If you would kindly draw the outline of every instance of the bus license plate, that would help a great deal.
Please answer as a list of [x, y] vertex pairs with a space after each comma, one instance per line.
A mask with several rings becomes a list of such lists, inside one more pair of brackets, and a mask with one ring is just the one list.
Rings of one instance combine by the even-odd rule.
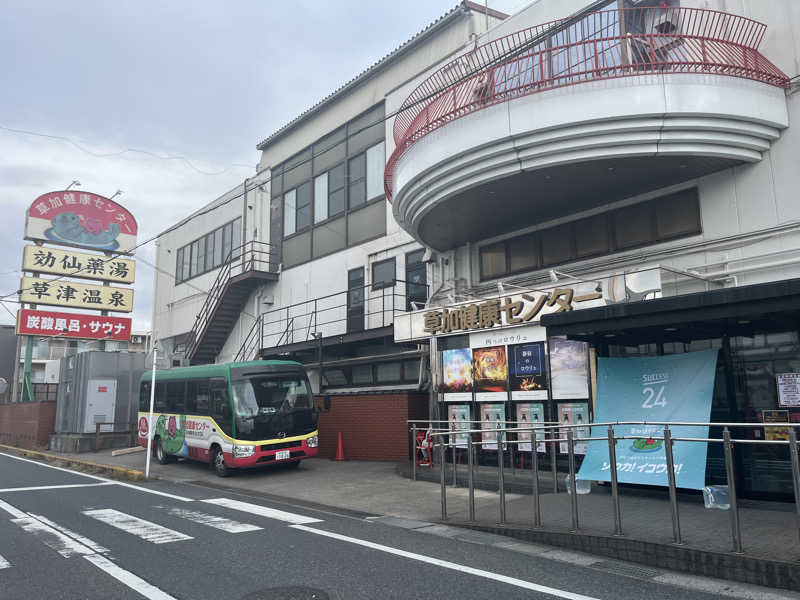
[[275, 456], [277, 461], [278, 460], [285, 460], [290, 458], [290, 451], [288, 450], [280, 450], [282, 451], [277, 451]]

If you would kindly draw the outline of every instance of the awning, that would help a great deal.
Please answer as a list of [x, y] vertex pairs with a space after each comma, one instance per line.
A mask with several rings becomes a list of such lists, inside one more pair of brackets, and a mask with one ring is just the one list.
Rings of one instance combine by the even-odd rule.
[[667, 341], [686, 341], [719, 337], [723, 335], [743, 335], [782, 330], [796, 330], [800, 319], [800, 278], [661, 298], [647, 301], [623, 303], [588, 309], [544, 315], [540, 321], [547, 329], [548, 336], [561, 336], [595, 342], [640, 344]]

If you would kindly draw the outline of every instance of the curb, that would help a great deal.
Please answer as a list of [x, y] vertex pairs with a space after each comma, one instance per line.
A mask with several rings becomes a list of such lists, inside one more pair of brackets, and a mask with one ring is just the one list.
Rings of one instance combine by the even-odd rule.
[[[84, 460], [69, 458], [56, 454], [21, 448], [0, 444], [0, 449], [13, 454], [49, 463], [56, 463], [60, 466], [67, 467], [72, 467], [86, 471], [90, 470], [94, 473], [103, 474], [112, 478], [121, 480], [140, 481], [145, 480], [145, 475], [141, 470], [117, 466], [106, 465]], [[152, 475], [149, 479], [156, 479]]]

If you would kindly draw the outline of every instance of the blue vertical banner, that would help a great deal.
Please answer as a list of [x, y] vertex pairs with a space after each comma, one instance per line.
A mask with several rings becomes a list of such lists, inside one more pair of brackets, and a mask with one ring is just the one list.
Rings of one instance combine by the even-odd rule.
[[[718, 351], [713, 350], [655, 357], [633, 358], [599, 358], [597, 402], [594, 421], [598, 423], [624, 421], [669, 422], [709, 422]], [[668, 486], [666, 458], [662, 440], [652, 438], [663, 437], [663, 425], [614, 426], [615, 436], [635, 436], [635, 439], [619, 440], [616, 445], [618, 482], [663, 486]], [[705, 484], [707, 442], [675, 442], [673, 446], [674, 468], [677, 487], [701, 490]], [[585, 480], [610, 481], [610, 466], [607, 440], [589, 441], [587, 453], [577, 477]], [[708, 427], [692, 427], [670, 426], [672, 437], [708, 438]], [[607, 427], [592, 427], [592, 437], [607, 437]]]

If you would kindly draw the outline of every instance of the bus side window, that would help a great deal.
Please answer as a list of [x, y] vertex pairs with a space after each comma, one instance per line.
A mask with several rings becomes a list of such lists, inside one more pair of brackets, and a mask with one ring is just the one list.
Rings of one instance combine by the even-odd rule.
[[156, 384], [154, 404], [154, 412], [167, 412], [167, 386], [166, 382], [158, 382], [157, 380]]
[[171, 413], [176, 413], [180, 414], [184, 412], [185, 404], [186, 381], [169, 381], [167, 384], [167, 411]]
[[151, 387], [151, 382], [149, 381], [141, 382], [140, 391], [139, 408], [140, 412], [148, 412], [149, 410], [150, 393]]
[[210, 397], [211, 403], [210, 412], [212, 417], [220, 428], [228, 435], [232, 435], [232, 413], [228, 391], [228, 385], [226, 380], [221, 378], [215, 378], [210, 380]]
[[209, 380], [205, 379], [199, 379], [188, 381], [187, 402], [186, 414], [190, 413], [200, 415], [209, 415]]

